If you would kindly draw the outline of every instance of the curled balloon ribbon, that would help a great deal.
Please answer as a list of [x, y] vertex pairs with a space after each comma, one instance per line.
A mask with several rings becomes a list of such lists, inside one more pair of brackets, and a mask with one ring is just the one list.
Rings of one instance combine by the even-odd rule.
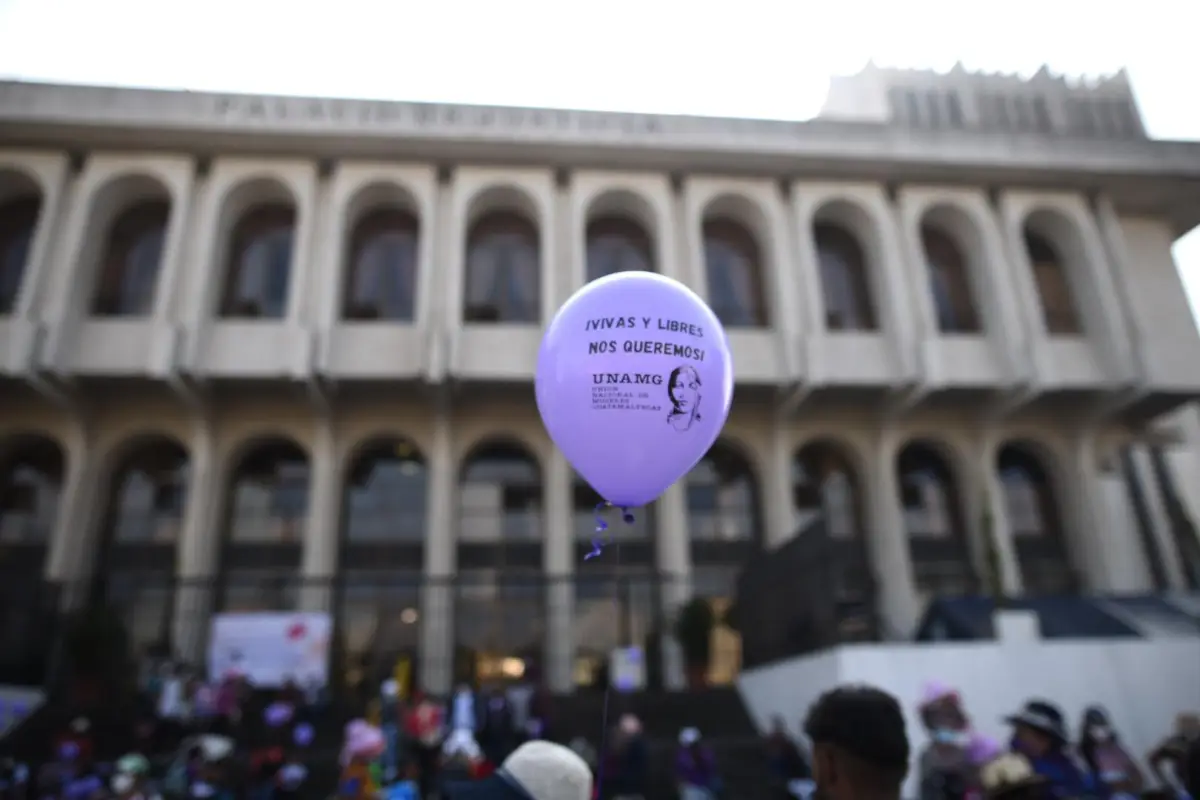
[[[603, 515], [604, 511], [612, 505], [607, 502], [601, 502], [596, 506], [594, 514], [596, 524], [595, 533], [591, 540], [592, 550], [584, 556], [584, 560], [589, 560], [601, 555], [604, 546], [609, 543], [604, 535], [609, 526]], [[634, 514], [622, 506], [622, 519], [625, 524], [632, 525], [635, 521]]]

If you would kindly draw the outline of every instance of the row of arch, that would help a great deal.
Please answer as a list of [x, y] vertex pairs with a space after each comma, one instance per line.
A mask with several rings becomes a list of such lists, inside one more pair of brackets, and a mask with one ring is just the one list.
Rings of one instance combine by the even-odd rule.
[[[917, 440], [901, 449], [894, 468], [919, 591], [931, 593], [965, 593], [980, 589], [958, 478], [938, 442]], [[344, 548], [398, 546], [418, 551], [427, 536], [428, 477], [425, 457], [406, 439], [384, 438], [366, 442], [348, 464], [341, 501], [340, 538]], [[223, 556], [236, 568], [239, 548], [260, 551], [264, 545], [298, 545], [302, 541], [308, 510], [311, 475], [309, 457], [299, 445], [286, 438], [269, 438], [249, 445], [227, 478], [222, 527]], [[102, 494], [100, 572], [111, 554], [127, 547], [175, 545], [187, 504], [189, 455], [178, 441], [158, 436], [131, 443]], [[537, 458], [519, 442], [494, 439], [477, 447], [463, 462], [459, 474], [457, 528], [458, 546], [540, 544], [544, 530], [544, 478]], [[1000, 449], [996, 467], [1005, 494], [1006, 512], [1030, 592], [1058, 591], [1071, 573], [1056, 488], [1038, 448], [1013, 442]], [[686, 478], [689, 539], [698, 547], [692, 559], [704, 561], [704, 542], [743, 543], [742, 559], [762, 543], [764, 526], [759, 478], [739, 446], [721, 440]], [[45, 548], [56, 523], [66, 466], [63, 450], [52, 440], [38, 435], [9, 440], [0, 453], [0, 542]], [[869, 534], [861, 469], [842, 447], [830, 440], [806, 444], [793, 456], [792, 509], [797, 526], [818, 515], [835, 541], [864, 543]], [[596, 495], [577, 477], [574, 491], [575, 535], [582, 542], [591, 536]], [[621, 533], [629, 539], [653, 540], [653, 513]], [[407, 566], [419, 570], [422, 563], [418, 553]], [[714, 553], [718, 559], [730, 558], [728, 549]]]
[[[366, 207], [351, 222], [343, 251], [342, 319], [412, 322], [417, 312], [422, 224], [410, 195], [374, 192], [371, 196], [392, 198], [385, 203]], [[462, 320], [472, 323], [534, 324], [542, 320], [542, 240], [531, 202], [491, 208], [473, 218], [467, 230]], [[278, 199], [248, 207], [234, 222], [220, 252], [223, 279], [217, 312], [223, 317], [277, 319], [287, 315], [297, 228], [296, 204], [282, 185], [273, 185], [267, 195]], [[113, 215], [92, 268], [90, 314], [108, 317], [142, 317], [152, 312], [172, 208], [166, 187], [159, 187]], [[727, 210], [744, 204], [722, 203], [719, 197], [703, 217], [701, 236], [710, 305], [727, 327], [760, 327], [772, 325], [761, 224]], [[845, 220], [867, 217], [838, 200], [816, 215], [811, 235], [818, 263], [827, 329], [871, 331], [879, 329], [879, 265], [865, 233]], [[969, 216], [948, 207], [931, 208], [920, 225], [921, 244], [937, 326], [944, 333], [978, 333], [985, 326], [979, 307], [981, 265], [973, 263]], [[590, 217], [585, 232], [586, 281], [620, 271], [659, 271], [653, 229], [643, 215], [606, 211]], [[1048, 334], [1081, 333], [1081, 321], [1063, 245], [1052, 234], [1055, 224], [1038, 224], [1039, 211], [1026, 223], [1024, 241]], [[0, 314], [10, 313], [16, 306], [42, 204], [33, 182], [22, 178], [0, 207]], [[602, 196], [592, 207], [610, 208]]]

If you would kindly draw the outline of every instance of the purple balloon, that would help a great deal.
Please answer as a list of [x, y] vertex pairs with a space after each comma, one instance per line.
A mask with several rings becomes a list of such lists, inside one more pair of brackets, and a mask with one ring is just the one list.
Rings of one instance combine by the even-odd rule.
[[309, 723], [300, 723], [294, 728], [293, 733], [294, 743], [300, 747], [306, 747], [311, 744], [314, 738], [314, 729]]
[[727, 418], [733, 391], [733, 370], [725, 332], [714, 314], [696, 294], [676, 281], [651, 272], [623, 272], [592, 281], [577, 292], [562, 306], [546, 331], [539, 353], [535, 385], [539, 411], [549, 434], [570, 463], [604, 500], [619, 508], [648, 505], [699, 462], [715, 442]]
[[264, 718], [269, 727], [279, 727], [292, 720], [293, 713], [293, 709], [291, 705], [283, 702], [276, 702], [268, 706], [264, 713]]

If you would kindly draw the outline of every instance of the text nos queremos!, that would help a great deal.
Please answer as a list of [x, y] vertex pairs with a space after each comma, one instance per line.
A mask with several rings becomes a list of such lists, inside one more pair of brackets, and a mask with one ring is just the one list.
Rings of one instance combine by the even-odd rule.
[[[628, 354], [640, 354], [672, 357], [704, 362], [706, 350], [697, 346], [680, 344], [650, 339], [630, 339], [623, 342], [615, 340], [590, 341], [588, 355], [597, 355], [621, 352]], [[703, 338], [703, 327], [682, 321], [655, 317], [619, 316], [588, 319], [584, 329], [589, 332], [617, 330], [659, 331], [673, 333], [684, 333], [696, 338]]]

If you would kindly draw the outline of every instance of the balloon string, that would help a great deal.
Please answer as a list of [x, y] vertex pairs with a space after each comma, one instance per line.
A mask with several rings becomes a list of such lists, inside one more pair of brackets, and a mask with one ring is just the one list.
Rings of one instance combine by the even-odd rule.
[[[601, 555], [604, 546], [610, 543], [604, 535], [609, 526], [602, 513], [612, 505], [607, 502], [601, 502], [594, 508], [595, 531], [596, 535], [591, 538], [592, 550], [584, 555], [584, 560], [590, 560]], [[636, 522], [633, 513], [629, 511], [627, 507], [621, 507], [623, 522], [627, 525], [632, 525]]]
[[584, 556], [584, 560], [590, 560], [601, 555], [603, 546], [607, 543], [603, 541], [603, 535], [608, 528], [608, 524], [603, 516], [603, 512], [611, 505], [606, 502], [601, 502], [595, 507], [594, 514], [594, 519], [596, 524], [595, 531], [596, 535], [592, 537], [591, 542], [593, 549]]
[[[609, 713], [613, 682], [610, 674], [605, 687], [602, 710], [602, 725], [601, 744], [596, 772], [596, 797], [604, 797], [603, 792], [604, 766], [606, 761], [609, 732]], [[620, 605], [619, 569], [620, 565], [620, 538], [614, 539], [614, 609]], [[597, 533], [607, 530], [608, 526], [601, 516], [602, 511], [611, 504], [603, 503], [596, 508]], [[621, 507], [622, 519], [625, 524], [632, 526], [635, 522], [635, 517], [627, 508]], [[585, 556], [585, 560], [599, 554], [602, 546], [597, 544], [597, 540], [593, 539], [594, 550]]]

